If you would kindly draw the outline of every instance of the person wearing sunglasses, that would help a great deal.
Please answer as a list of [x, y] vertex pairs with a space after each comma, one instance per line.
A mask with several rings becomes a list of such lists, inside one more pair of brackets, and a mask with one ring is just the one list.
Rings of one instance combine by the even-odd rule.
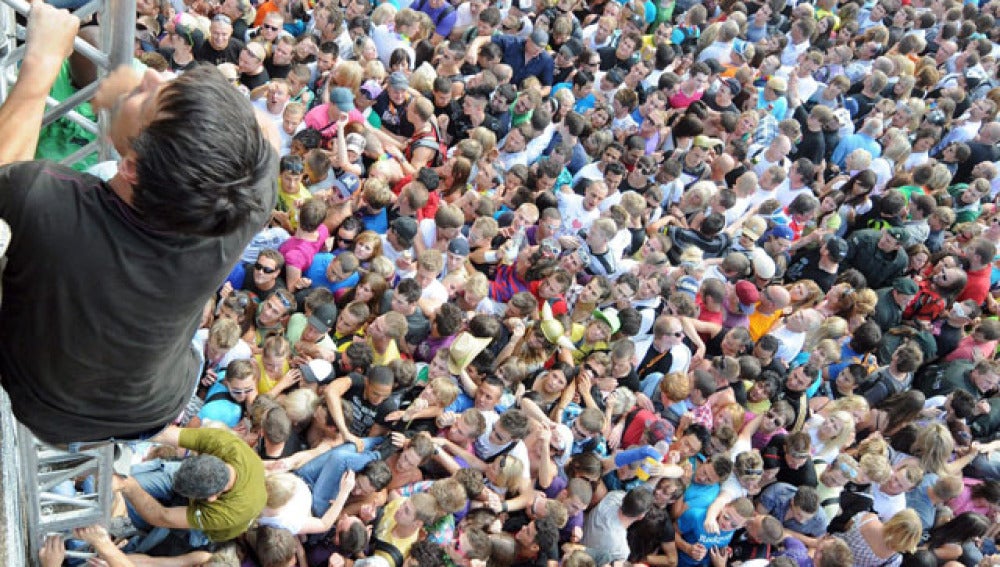
[[264, 301], [277, 290], [286, 288], [283, 272], [285, 262], [284, 258], [277, 249], [265, 249], [260, 251], [255, 262], [238, 264], [230, 274], [220, 292], [220, 297], [225, 298], [234, 291], [243, 290], [250, 293], [255, 302], [260, 303]]
[[234, 28], [231, 19], [227, 16], [220, 14], [213, 17], [209, 27], [208, 41], [202, 43], [195, 51], [195, 59], [199, 61], [217, 65], [224, 63], [238, 64], [241, 52], [244, 46], [242, 41], [234, 37]]
[[231, 429], [238, 426], [257, 397], [257, 368], [253, 360], [243, 360], [234, 360], [226, 367], [222, 379], [213, 384], [206, 394], [204, 404], [198, 414], [199, 419], [203, 421], [210, 420], [223, 423]]

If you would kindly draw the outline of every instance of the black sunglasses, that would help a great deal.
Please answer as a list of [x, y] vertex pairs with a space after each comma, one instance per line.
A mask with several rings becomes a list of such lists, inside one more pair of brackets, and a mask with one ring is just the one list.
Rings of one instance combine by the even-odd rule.
[[280, 31], [281, 28], [268, 24], [262, 24], [262, 28], [274, 31]]
[[262, 272], [266, 274], [270, 274], [274, 273], [278, 271], [278, 267], [271, 267], [265, 266], [259, 263], [254, 263], [254, 269]]

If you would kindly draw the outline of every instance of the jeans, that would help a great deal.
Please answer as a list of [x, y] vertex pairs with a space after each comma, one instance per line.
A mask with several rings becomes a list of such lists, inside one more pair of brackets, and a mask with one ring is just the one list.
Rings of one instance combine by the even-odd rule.
[[[152, 497], [165, 506], [169, 507], [178, 506], [188, 506], [188, 500], [174, 492], [173, 488], [174, 476], [181, 465], [181, 462], [156, 460], [149, 461], [132, 466], [131, 473], [139, 485]], [[145, 522], [136, 511], [131, 502], [126, 501], [128, 513], [134, 526], [140, 531], [149, 532], [147, 536], [131, 545], [127, 549], [132, 552], [142, 553], [151, 549], [164, 540], [170, 533], [170, 528], [155, 527]], [[189, 529], [187, 533], [189, 544], [196, 549], [204, 547], [210, 543], [206, 535], [199, 530]]]
[[963, 471], [966, 476], [974, 478], [987, 480], [1000, 478], [1000, 461], [993, 460], [987, 455], [979, 454]]
[[356, 446], [352, 443], [346, 443], [331, 450], [312, 460], [295, 472], [311, 489], [313, 498], [312, 507], [313, 514], [317, 517], [321, 517], [330, 507], [330, 501], [335, 499], [338, 495], [341, 478], [347, 470], [358, 471], [364, 468], [367, 464], [380, 458], [379, 453], [371, 450], [382, 441], [383, 437], [363, 438], [365, 451], [358, 454]]

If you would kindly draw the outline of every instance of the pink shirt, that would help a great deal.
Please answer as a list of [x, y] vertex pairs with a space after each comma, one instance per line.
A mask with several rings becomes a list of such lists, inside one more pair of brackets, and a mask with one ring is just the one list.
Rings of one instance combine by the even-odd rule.
[[981, 506], [972, 501], [971, 490], [972, 487], [981, 483], [982, 481], [976, 479], [964, 478], [963, 481], [964, 487], [961, 493], [950, 501], [948, 504], [956, 516], [965, 512], [975, 512], [990, 517], [991, 509], [987, 506]]
[[293, 236], [287, 240], [280, 246], [279, 251], [285, 257], [286, 264], [300, 269], [303, 274], [310, 266], [316, 253], [320, 251], [329, 237], [329, 232], [326, 226], [321, 224], [317, 230], [318, 237], [315, 242], [301, 239]]
[[995, 340], [977, 344], [971, 335], [962, 338], [955, 350], [945, 357], [945, 361], [965, 360], [972, 361], [977, 361], [974, 355], [974, 351], [979, 351], [980, 358], [989, 358], [996, 349], [999, 342]]
[[[306, 126], [320, 131], [321, 135], [325, 138], [331, 138], [336, 135], [336, 123], [330, 120], [328, 111], [331, 104], [327, 103], [316, 106], [305, 115], [303, 120]], [[348, 113], [349, 122], [363, 122], [365, 117], [356, 109]]]

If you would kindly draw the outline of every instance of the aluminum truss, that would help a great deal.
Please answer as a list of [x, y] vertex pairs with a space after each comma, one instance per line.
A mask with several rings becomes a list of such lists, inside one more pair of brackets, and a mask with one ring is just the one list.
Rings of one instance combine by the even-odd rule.
[[[6, 392], [0, 389], [0, 533], [0, 565], [23, 566], [38, 564], [38, 552], [47, 534], [108, 521], [112, 501], [111, 478], [115, 447], [109, 443], [71, 450], [53, 447], [40, 443], [27, 428], [15, 421]], [[84, 22], [96, 15], [100, 25], [100, 49], [79, 38], [75, 39], [74, 50], [97, 65], [100, 78], [118, 66], [131, 64], [134, 46], [135, 0], [91, 0], [72, 12]], [[104, 115], [95, 123], [74, 110], [78, 105], [91, 99], [99, 84], [94, 81], [61, 102], [49, 97], [42, 125], [48, 125], [63, 117], [95, 135], [95, 140], [62, 159], [64, 164], [71, 165], [97, 152], [103, 160], [112, 154], [105, 135], [107, 119]], [[24, 57], [25, 28], [17, 23], [17, 15], [27, 16], [31, 6], [23, 0], [0, 0], [0, 102], [5, 100], [17, 78], [17, 72]], [[64, 496], [53, 491], [57, 485], [86, 476], [94, 477], [97, 491], [88, 495]], [[69, 552], [68, 556], [85, 557], [89, 554]]]

